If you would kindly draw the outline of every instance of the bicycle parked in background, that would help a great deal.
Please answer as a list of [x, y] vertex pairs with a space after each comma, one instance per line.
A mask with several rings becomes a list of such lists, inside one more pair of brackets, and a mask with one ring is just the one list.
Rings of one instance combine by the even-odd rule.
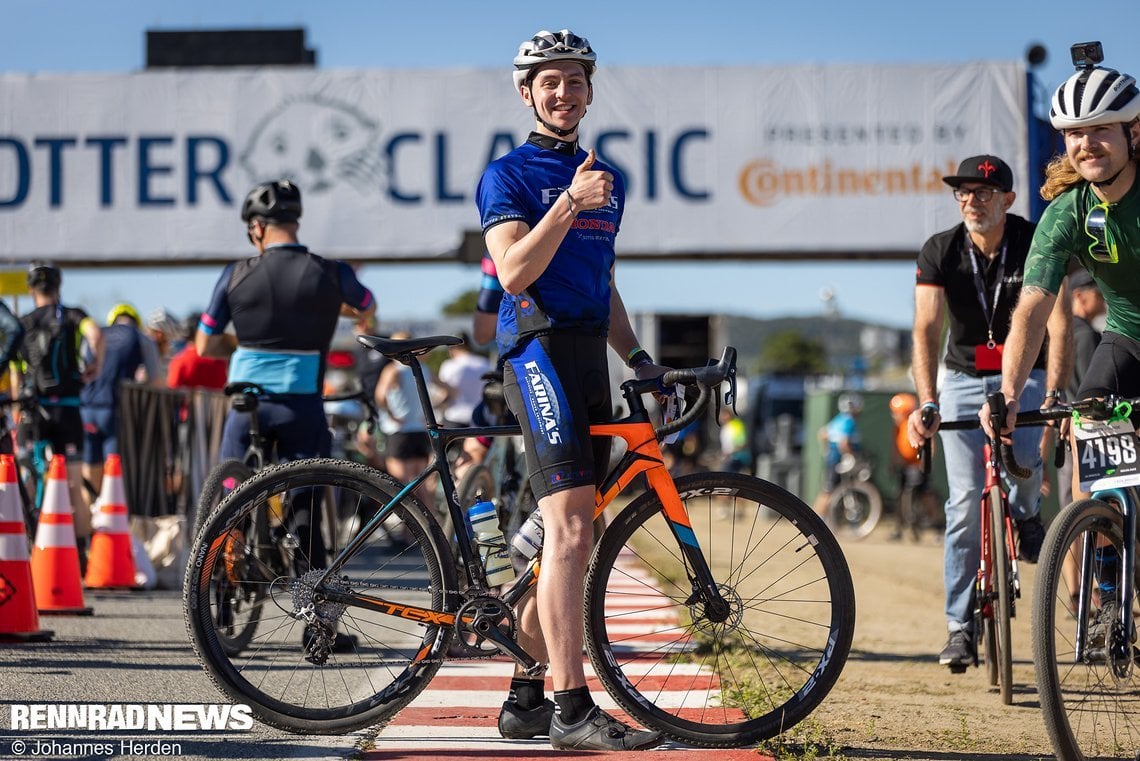
[[874, 466], [863, 456], [845, 455], [836, 467], [840, 483], [833, 489], [827, 507], [829, 524], [840, 539], [860, 540], [868, 536], [876, 527], [882, 515], [883, 507], [882, 495], [872, 480]]
[[[362, 336], [361, 343], [412, 367], [435, 454], [427, 469], [405, 486], [365, 465], [325, 459], [298, 461], [266, 469], [237, 488], [207, 520], [192, 549], [184, 591], [187, 625], [198, 656], [221, 691], [250, 707], [261, 721], [292, 732], [338, 733], [388, 721], [422, 691], [449, 656], [448, 646], [457, 638], [468, 660], [508, 655], [535, 676], [545, 670], [517, 641], [516, 607], [534, 591], [541, 565], [541, 550], [516, 579], [493, 591], [472, 534], [464, 529], [456, 558], [436, 519], [414, 496], [417, 485], [436, 474], [442, 481], [453, 526], [468, 526], [447, 465], [447, 444], [467, 436], [518, 436], [518, 426], [442, 429], [433, 415], [418, 357], [460, 339], [442, 336], [397, 341]], [[650, 486], [612, 519], [595, 548], [586, 582], [585, 629], [588, 654], [604, 687], [632, 717], [678, 740], [708, 747], [736, 747], [771, 737], [800, 722], [824, 699], [844, 667], [854, 631], [855, 603], [850, 573], [838, 543], [814, 511], [780, 487], [742, 474], [704, 473], [673, 479], [664, 466], [658, 438], [697, 419], [726, 380], [731, 403], [735, 390], [735, 352], [730, 348], [715, 366], [668, 371], [661, 380], [626, 381], [621, 388], [631, 414], [590, 428], [593, 435], [623, 438], [627, 452], [597, 490], [598, 516], [642, 473]], [[260, 587], [265, 604], [243, 612], [263, 624], [239, 659], [228, 652], [217, 629], [216, 602], [207, 591], [230, 551], [243, 545], [241, 530], [271, 508], [274, 497], [299, 489], [335, 490], [338, 500], [380, 506], [326, 568], [283, 572], [257, 564], [254, 554], [236, 584]], [[700, 399], [672, 424], [654, 429], [641, 396], [678, 382], [700, 387]], [[338, 656], [329, 645], [338, 625], [359, 635], [352, 652]], [[292, 633], [297, 626], [314, 627], [320, 634], [301, 649]]]
[[[209, 583], [220, 646], [230, 655], [236, 655], [246, 648], [254, 634], [264, 597], [265, 587], [241, 583], [253, 567], [262, 567], [277, 575], [288, 573], [293, 564], [293, 555], [301, 540], [288, 527], [291, 501], [297, 498], [296, 494], [285, 493], [274, 498], [267, 509], [240, 527], [241, 542], [231, 537], [223, 549], [224, 561], [216, 570]], [[273, 461], [271, 444], [262, 435], [257, 413], [259, 398], [267, 394], [262, 387], [253, 382], [236, 382], [225, 385], [223, 392], [230, 397], [233, 410], [250, 416], [249, 443], [241, 459], [225, 459], [212, 468], [203, 482], [195, 517], [194, 534], [198, 534], [205, 520], [230, 493]], [[355, 513], [344, 514], [336, 500], [322, 499], [324, 541], [331, 553], [344, 542], [339, 527], [346, 525], [359, 526], [362, 520]], [[375, 407], [363, 392], [355, 391], [323, 397], [326, 401], [360, 400], [370, 412], [372, 425], [376, 419]]]
[[1130, 415], [1140, 399], [1104, 398], [1018, 414], [1017, 420], [1056, 420], [1072, 416], [1080, 487], [1092, 495], [1064, 507], [1048, 528], [1038, 565], [1033, 612], [1033, 650], [1040, 704], [1053, 750], [1060, 761], [1082, 761], [1093, 758], [1140, 758], [1140, 649], [1137, 645], [1137, 629], [1140, 624], [1140, 568], [1136, 560], [1140, 474], [1137, 437]]

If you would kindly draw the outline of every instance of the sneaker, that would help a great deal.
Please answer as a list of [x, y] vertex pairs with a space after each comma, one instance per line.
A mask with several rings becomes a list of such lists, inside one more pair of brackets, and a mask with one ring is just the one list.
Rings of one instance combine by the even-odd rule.
[[958, 630], [950, 633], [947, 643], [939, 655], [939, 664], [949, 666], [953, 668], [973, 665], [976, 661], [976, 653], [973, 641], [969, 632], [962, 630]]
[[504, 702], [498, 719], [498, 728], [502, 737], [509, 739], [531, 739], [542, 736], [550, 736], [551, 722], [555, 712], [555, 704], [547, 698], [540, 706], [532, 709], [522, 709], [515, 703], [509, 701]]
[[550, 728], [550, 739], [552, 748], [566, 750], [584, 750], [625, 751], [646, 749], [660, 744], [663, 738], [660, 732], [645, 730], [635, 730], [612, 717], [595, 705], [582, 721], [568, 725], [562, 722], [556, 713], [552, 718]]
[[1018, 532], [1018, 558], [1029, 563], [1037, 563], [1045, 535], [1045, 529], [1039, 514], [1031, 518], [1016, 521]]
[[1102, 605], [1089, 625], [1087, 636], [1087, 647], [1095, 649], [1105, 649], [1108, 634], [1116, 623], [1119, 615], [1118, 604], [1115, 599], [1108, 599]]

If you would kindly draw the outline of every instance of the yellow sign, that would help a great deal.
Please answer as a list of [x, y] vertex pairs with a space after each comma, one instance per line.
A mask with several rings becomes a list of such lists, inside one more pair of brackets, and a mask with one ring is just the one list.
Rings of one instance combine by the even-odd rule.
[[25, 296], [28, 294], [27, 275], [25, 270], [0, 270], [0, 296]]

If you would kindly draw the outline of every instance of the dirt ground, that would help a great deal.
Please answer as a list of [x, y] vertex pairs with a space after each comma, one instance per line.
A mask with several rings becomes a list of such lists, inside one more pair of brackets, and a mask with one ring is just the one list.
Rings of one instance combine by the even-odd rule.
[[891, 539], [891, 517], [886, 516], [874, 534], [860, 542], [846, 542], [843, 548], [853, 575], [857, 604], [857, 624], [850, 658], [838, 683], [803, 729], [837, 745], [836, 755], [854, 759], [984, 759], [988, 761], [1043, 759], [1053, 758], [1037, 700], [1030, 633], [1035, 566], [1021, 563], [1021, 595], [1013, 624], [1013, 706], [1004, 706], [996, 690], [989, 687], [983, 666], [955, 675], [936, 661], [946, 638], [943, 598], [941, 538], [929, 532], [920, 541]]

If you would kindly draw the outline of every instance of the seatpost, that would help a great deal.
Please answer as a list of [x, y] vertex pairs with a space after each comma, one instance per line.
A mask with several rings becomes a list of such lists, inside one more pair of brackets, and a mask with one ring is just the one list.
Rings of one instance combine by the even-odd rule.
[[414, 354], [409, 354], [399, 357], [400, 361], [404, 362], [410, 366], [416, 381], [417, 391], [425, 418], [425, 422], [429, 431], [438, 431], [439, 427], [434, 412], [421, 364]]

